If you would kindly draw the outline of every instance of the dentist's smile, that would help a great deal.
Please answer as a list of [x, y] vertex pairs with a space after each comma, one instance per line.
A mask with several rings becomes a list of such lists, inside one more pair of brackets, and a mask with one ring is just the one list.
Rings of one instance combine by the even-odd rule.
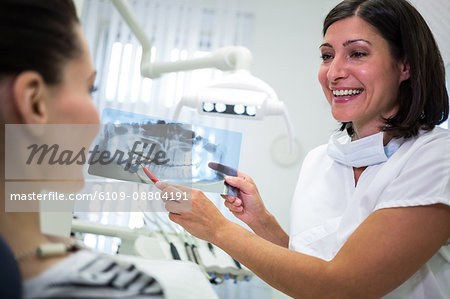
[[345, 103], [352, 100], [356, 99], [364, 90], [365, 89], [353, 88], [337, 88], [331, 89], [333, 96], [333, 102], [336, 103]]

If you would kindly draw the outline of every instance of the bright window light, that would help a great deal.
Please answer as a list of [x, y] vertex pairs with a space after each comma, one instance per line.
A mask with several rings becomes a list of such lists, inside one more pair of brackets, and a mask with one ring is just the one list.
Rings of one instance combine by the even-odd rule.
[[144, 226], [143, 217], [141, 212], [131, 212], [130, 214], [130, 218], [128, 224], [129, 229], [140, 228]]
[[175, 61], [179, 60], [180, 52], [180, 50], [175, 48], [176, 49], [172, 49], [171, 53], [170, 57], [171, 55], [171, 61]]
[[105, 248], [105, 240], [106, 242], [105, 236], [100, 235], [99, 237], [98, 235], [98, 241], [96, 250], [97, 249], [101, 251], [103, 251]]
[[116, 95], [117, 86], [119, 73], [119, 69], [121, 58], [122, 48], [122, 44], [118, 42], [115, 42], [112, 47], [111, 55], [107, 77], [105, 92], [105, 96], [107, 100], [114, 100]]
[[150, 51], [151, 53], [150, 61], [153, 63], [154, 61], [155, 63], [156, 58], [157, 50], [155, 46], [152, 46]]
[[[185, 85], [185, 79], [186, 73], [184, 72], [181, 72], [177, 73], [177, 79], [176, 92], [175, 96], [174, 103], [180, 100], [184, 93]], [[180, 60], [184, 60], [188, 58], [188, 54], [187, 50], [181, 50], [179, 54], [179, 58]]]
[[164, 100], [165, 107], [169, 108], [173, 106], [177, 82], [177, 74], [175, 73], [170, 73], [166, 75], [165, 76], [165, 83], [166, 94]]
[[152, 86], [152, 79], [147, 78], [143, 78], [142, 83], [142, 89], [141, 93], [142, 101], [144, 102], [148, 102], [150, 101]]
[[[175, 94], [176, 96], [177, 86], [177, 73], [171, 73], [165, 76], [166, 84], [165, 86], [166, 90], [166, 95], [164, 100], [165, 106], [165, 107], [169, 108], [173, 106], [174, 100]], [[176, 48], [171, 50], [170, 57], [170, 61], [175, 61], [179, 60], [180, 50]]]
[[133, 75], [131, 85], [132, 85], [131, 92], [131, 102], [137, 102], [140, 94], [141, 83], [142, 83], [140, 71], [140, 64], [142, 52], [142, 47], [138, 47], [136, 50], [136, 54], [135, 57]]
[[85, 234], [83, 242], [86, 247], [90, 248], [95, 249], [97, 245], [98, 236], [97, 235], [89, 234]]
[[[148, 103], [150, 100], [152, 91], [152, 87], [153, 83], [152, 79], [148, 78], [142, 78], [141, 93], [140, 92], [141, 97], [141, 101]], [[151, 62], [154, 62], [156, 58], [155, 59], [157, 51], [157, 50], [155, 46], [152, 46], [151, 49]]]
[[119, 84], [118, 95], [118, 101], [121, 102], [128, 100], [127, 98], [128, 94], [129, 82], [131, 62], [131, 58], [133, 47], [130, 43], [127, 43], [124, 48], [123, 52], [122, 63], [120, 70], [120, 78], [118, 84]]

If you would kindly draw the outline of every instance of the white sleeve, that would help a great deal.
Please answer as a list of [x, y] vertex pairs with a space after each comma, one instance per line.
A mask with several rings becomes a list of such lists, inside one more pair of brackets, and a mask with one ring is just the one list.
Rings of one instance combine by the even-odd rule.
[[439, 131], [439, 134], [431, 134], [433, 138], [419, 138], [415, 143], [404, 155], [399, 161], [396, 166], [399, 170], [381, 194], [375, 210], [394, 207], [403, 207], [435, 204], [440, 203], [450, 205], [450, 135], [448, 131], [446, 132]]

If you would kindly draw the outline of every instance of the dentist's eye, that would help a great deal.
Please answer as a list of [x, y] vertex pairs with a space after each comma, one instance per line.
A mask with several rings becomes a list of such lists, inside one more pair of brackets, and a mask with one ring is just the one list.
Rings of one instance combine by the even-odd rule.
[[351, 57], [356, 58], [361, 58], [367, 56], [367, 54], [363, 52], [359, 51], [354, 51], [356, 52], [352, 52]]
[[330, 54], [321, 54], [320, 58], [325, 62], [331, 59], [332, 59], [332, 55]]

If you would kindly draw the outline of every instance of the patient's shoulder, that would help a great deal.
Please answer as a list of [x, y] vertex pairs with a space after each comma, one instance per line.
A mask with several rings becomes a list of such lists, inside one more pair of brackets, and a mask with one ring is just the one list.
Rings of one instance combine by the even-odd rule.
[[37, 277], [26, 281], [24, 285], [25, 298], [32, 297], [66, 297], [70, 295], [71, 298], [82, 297], [88, 297], [92, 298], [103, 297], [107, 294], [112, 297], [125, 296], [136, 298], [144, 297], [157, 298], [164, 298], [164, 292], [159, 282], [153, 277], [147, 273], [136, 268], [133, 263], [115, 259], [106, 255], [86, 250], [81, 250], [63, 260]]

